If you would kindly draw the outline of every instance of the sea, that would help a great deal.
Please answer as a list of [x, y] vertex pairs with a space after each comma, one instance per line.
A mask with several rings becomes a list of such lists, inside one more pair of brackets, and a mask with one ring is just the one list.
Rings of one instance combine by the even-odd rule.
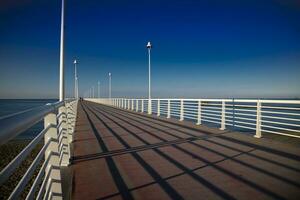
[[[52, 103], [58, 101], [58, 99], [0, 99], [0, 119], [8, 115], [9, 115], [22, 111], [30, 109], [44, 105], [48, 103]], [[41, 121], [36, 124], [24, 132], [18, 135], [15, 139], [20, 140], [29, 139], [33, 139], [43, 128], [43, 121]]]

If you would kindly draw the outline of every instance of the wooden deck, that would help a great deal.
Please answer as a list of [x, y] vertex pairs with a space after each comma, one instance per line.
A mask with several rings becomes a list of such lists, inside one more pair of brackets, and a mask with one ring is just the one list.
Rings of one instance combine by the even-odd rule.
[[78, 112], [73, 145], [73, 155], [71, 168], [73, 176], [71, 193], [72, 199], [156, 199], [257, 199], [300, 199], [300, 148], [267, 139], [256, 139], [251, 136], [232, 132], [192, 125], [187, 122], [178, 122], [119, 109], [84, 101], [78, 104]]

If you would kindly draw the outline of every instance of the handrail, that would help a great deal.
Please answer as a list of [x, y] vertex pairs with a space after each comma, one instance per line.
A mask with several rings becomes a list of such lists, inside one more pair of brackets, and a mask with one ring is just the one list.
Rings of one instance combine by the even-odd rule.
[[55, 111], [58, 108], [64, 104], [63, 100], [62, 102], [49, 103], [45, 105], [22, 112], [16, 115], [9, 116], [0, 120], [0, 145], [4, 144], [15, 137], [21, 133], [34, 125], [38, 122], [42, 120], [44, 116], [51, 112]]
[[38, 122], [42, 120], [45, 115], [54, 111], [66, 103], [72, 101], [74, 101], [74, 99], [68, 99], [68, 100], [52, 103], [48, 103], [39, 107], [30, 109], [13, 114], [8, 115], [1, 118], [0, 121], [0, 145], [4, 144], [10, 140], [17, 136], [21, 133], [34, 125]]
[[[48, 193], [50, 196], [54, 193], [61, 193], [61, 185], [60, 166], [66, 166], [69, 164], [70, 152], [70, 148], [69, 146], [73, 139], [72, 135], [73, 135], [77, 110], [77, 100], [73, 99], [69, 99], [67, 100], [53, 103], [49, 103], [45, 105], [23, 111], [0, 118], [0, 144], [4, 144], [21, 133], [34, 125], [44, 119], [44, 129], [0, 172], [0, 186], [6, 181], [28, 156], [41, 140], [44, 138], [45, 142], [42, 148], [21, 179], [10, 195], [9, 199], [17, 199], [32, 176], [41, 159], [45, 156], [45, 160], [26, 198], [27, 199], [32, 199], [36, 190], [39, 186], [43, 176], [44, 178], [42, 185], [39, 192], [38, 198], [44, 197], [44, 199], [48, 199]], [[56, 186], [54, 190], [51, 186], [54, 178]], [[66, 148], [59, 148], [59, 144], [68, 147]], [[58, 170], [58, 172], [54, 173], [52, 171]], [[45, 193], [41, 191], [42, 189]]]
[[[221, 127], [219, 128], [223, 130], [229, 126], [228, 128], [233, 128], [237, 127], [250, 130], [255, 130], [255, 137], [260, 138], [263, 132], [287, 136], [296, 138], [300, 138], [300, 100], [256, 99], [195, 99], [177, 98], [147, 99], [135, 98], [131, 99], [123, 98], [113, 98], [109, 99], [105, 98], [87, 98], [87, 100], [133, 111], [151, 114], [155, 114], [158, 116], [162, 116], [162, 114], [168, 118], [176, 118], [181, 121], [186, 118], [200, 126], [202, 121], [211, 123]], [[267, 124], [271, 122], [272, 126]]]

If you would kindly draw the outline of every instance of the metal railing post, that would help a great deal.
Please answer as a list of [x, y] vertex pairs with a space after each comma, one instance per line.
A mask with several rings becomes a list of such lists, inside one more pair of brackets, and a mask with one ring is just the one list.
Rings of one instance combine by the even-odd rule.
[[198, 103], [197, 119], [197, 123], [195, 124], [200, 125], [202, 123], [201, 120], [201, 100], [199, 100]]
[[168, 100], [167, 107], [167, 118], [170, 118], [171, 117], [170, 106], [170, 100]]
[[[49, 141], [49, 144], [45, 152], [45, 161], [48, 161], [47, 165], [45, 169], [45, 177], [49, 177], [46, 183], [46, 185], [45, 190], [46, 190], [45, 194], [48, 193], [50, 197], [54, 193], [59, 195], [62, 196], [61, 177], [60, 167], [59, 160], [59, 151], [58, 138], [57, 125], [57, 121], [56, 114], [54, 113], [50, 113], [44, 117], [44, 127], [46, 127], [50, 124], [54, 125], [46, 132], [44, 137], [45, 143], [46, 145]], [[60, 197], [58, 197], [58, 199], [63, 199]]]
[[148, 114], [152, 114], [152, 100], [150, 99], [148, 99]]
[[160, 99], [158, 99], [157, 102], [157, 116], [160, 116]]
[[68, 166], [69, 164], [69, 155], [70, 155], [69, 151], [69, 147], [67, 131], [67, 115], [66, 110], [67, 112], [65, 105], [64, 105], [59, 108], [59, 117], [58, 121], [59, 123], [58, 128], [59, 134], [59, 143], [60, 161], [60, 165], [63, 166]]
[[256, 126], [256, 133], [254, 137], [256, 138], [260, 138], [262, 137], [261, 130], [261, 103], [259, 99], [257, 102], [257, 111]]
[[131, 110], [134, 110], [134, 100], [132, 98], [131, 103]]
[[142, 99], [141, 107], [141, 111], [143, 114], [144, 110], [144, 99]]
[[136, 112], [138, 112], [139, 103], [137, 102], [140, 100], [136, 99]]
[[222, 111], [221, 116], [221, 125], [220, 130], [225, 130], [226, 126], [225, 125], [225, 118], [226, 112], [225, 114], [226, 111], [225, 102], [223, 99], [222, 104], [222, 109], [221, 113]]
[[183, 100], [180, 100], [180, 121], [183, 121], [184, 119], [184, 107]]
[[130, 100], [129, 98], [127, 102], [128, 106], [127, 109], [130, 110]]

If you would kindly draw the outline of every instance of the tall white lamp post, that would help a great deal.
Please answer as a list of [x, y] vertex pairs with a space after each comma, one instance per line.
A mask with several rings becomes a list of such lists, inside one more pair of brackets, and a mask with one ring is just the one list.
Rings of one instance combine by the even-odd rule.
[[78, 63], [76, 59], [74, 61], [74, 82], [75, 80], [74, 87], [74, 96], [77, 100], [78, 98], [78, 82], [77, 69], [77, 65]]
[[152, 46], [150, 42], [150, 40], [147, 44], [147, 46], [146, 46], [148, 50], [148, 71], [149, 69], [148, 74], [148, 114], [152, 114], [152, 109], [151, 94], [151, 50]]
[[109, 101], [111, 104], [111, 78], [112, 74], [109, 72], [108, 76], [109, 74]]
[[59, 100], [62, 101], [65, 99], [65, 88], [64, 71], [64, 14], [65, 2], [66, 1], [62, 0], [61, 21], [61, 25], [60, 42], [60, 71], [59, 94]]

